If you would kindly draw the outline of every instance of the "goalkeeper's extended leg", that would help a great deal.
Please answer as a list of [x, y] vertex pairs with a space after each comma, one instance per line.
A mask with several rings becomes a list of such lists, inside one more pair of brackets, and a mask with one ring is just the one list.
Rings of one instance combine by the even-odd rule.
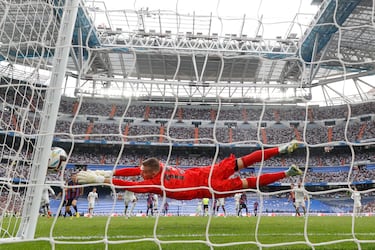
[[270, 158], [280, 154], [291, 153], [296, 149], [297, 149], [300, 144], [298, 141], [294, 140], [292, 141], [279, 147], [271, 148], [262, 150], [258, 150], [251, 153], [242, 157], [237, 159], [237, 169], [235, 170], [242, 170], [240, 169], [246, 168], [254, 164], [255, 163], [260, 162], [263, 160], [271, 159]]
[[265, 186], [269, 184], [273, 183], [281, 179], [292, 176], [302, 175], [303, 173], [296, 165], [292, 165], [287, 171], [272, 173], [263, 174], [259, 176], [255, 177], [251, 177], [244, 179], [242, 179], [243, 184], [243, 188], [256, 188], [258, 179], [259, 179], [259, 186]]
[[257, 188], [257, 182], [259, 182], [259, 186], [265, 186], [287, 177], [299, 175], [304, 174], [296, 165], [292, 165], [288, 170], [279, 172], [262, 174], [262, 175], [256, 177], [254, 176], [246, 178], [239, 178], [241, 177], [236, 178], [217, 181], [212, 181], [212, 186], [215, 190], [220, 191], [229, 191], [245, 189], [250, 188]]

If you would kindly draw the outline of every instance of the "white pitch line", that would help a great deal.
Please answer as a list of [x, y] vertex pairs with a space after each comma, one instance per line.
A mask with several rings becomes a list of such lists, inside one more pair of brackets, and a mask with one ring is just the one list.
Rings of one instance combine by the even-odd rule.
[[[71, 239], [79, 240], [102, 239], [106, 236], [86, 236], [82, 237], [78, 236], [61, 236], [53, 237], [53, 239], [60, 240], [73, 240]], [[155, 237], [152, 235], [119, 235], [115, 236], [110, 236], [106, 239], [136, 239], [145, 238], [149, 239]], [[204, 234], [181, 234], [159, 235], [158, 233], [157, 237], [158, 239], [163, 238], [191, 237], [200, 237], [207, 236]], [[308, 233], [307, 236], [352, 236], [352, 233]], [[271, 233], [269, 234], [263, 233], [256, 235], [260, 236], [303, 236], [305, 233]], [[210, 237], [216, 237], [237, 236], [247, 236], [253, 234], [209, 234]], [[359, 236], [375, 236], [375, 232], [373, 233], [355, 233], [355, 235]]]

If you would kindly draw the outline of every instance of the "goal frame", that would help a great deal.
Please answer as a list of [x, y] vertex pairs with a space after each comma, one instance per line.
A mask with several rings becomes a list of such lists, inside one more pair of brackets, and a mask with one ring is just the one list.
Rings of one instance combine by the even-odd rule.
[[26, 199], [23, 206], [21, 222], [17, 233], [17, 237], [23, 240], [29, 240], [34, 239], [39, 213], [40, 203], [46, 175], [49, 155], [53, 140], [53, 136], [57, 119], [58, 111], [62, 92], [62, 88], [67, 67], [68, 59], [71, 47], [71, 39], [73, 34], [80, 0], [66, 0], [65, 4], [58, 36], [56, 43], [56, 47], [52, 65], [52, 72], [49, 87], [46, 92], [46, 97], [42, 113], [40, 130], [36, 140], [36, 145], [33, 158], [31, 171], [26, 194]]

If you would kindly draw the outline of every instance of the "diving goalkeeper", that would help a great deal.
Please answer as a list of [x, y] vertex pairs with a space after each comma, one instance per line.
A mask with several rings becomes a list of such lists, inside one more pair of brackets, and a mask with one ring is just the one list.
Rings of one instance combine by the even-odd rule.
[[[118, 169], [114, 171], [82, 171], [78, 173], [78, 183], [111, 183], [117, 187], [122, 188], [137, 193], [153, 193], [163, 195], [164, 189], [167, 197], [179, 200], [187, 200], [208, 197], [212, 196], [212, 191], [215, 192], [215, 197], [220, 198], [234, 195], [232, 191], [257, 187], [257, 181], [259, 181], [259, 186], [264, 186], [289, 176], [293, 176], [302, 174], [302, 172], [297, 166], [293, 165], [286, 171], [263, 174], [257, 177], [239, 178], [241, 177], [230, 178], [235, 172], [248, 167], [262, 160], [262, 150], [258, 150], [237, 159], [233, 154], [219, 163], [212, 166], [199, 167], [190, 168], [185, 170], [163, 165], [157, 158], [150, 158], [145, 160], [140, 167]], [[282, 153], [291, 153], [300, 145], [296, 140], [282, 146], [263, 150], [265, 160]], [[129, 181], [113, 178], [113, 176], [138, 176], [140, 174], [144, 180], [140, 181]], [[213, 166], [211, 178], [209, 176]]]

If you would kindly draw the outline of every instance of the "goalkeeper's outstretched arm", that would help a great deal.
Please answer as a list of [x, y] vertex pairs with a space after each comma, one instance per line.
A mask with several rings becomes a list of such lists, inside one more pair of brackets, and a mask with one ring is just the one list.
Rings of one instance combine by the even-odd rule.
[[117, 186], [125, 187], [125, 189], [136, 193], [151, 193], [160, 194], [162, 193], [161, 189], [158, 184], [155, 183], [151, 180], [146, 180], [137, 182], [131, 181], [127, 181], [103, 176], [101, 172], [95, 171], [82, 171], [77, 174], [78, 183], [79, 182], [80, 184], [87, 183], [102, 183], [113, 184]]
[[134, 167], [132, 168], [128, 168], [116, 169], [113, 174], [115, 176], [139, 176], [141, 173], [141, 168], [139, 167]]
[[94, 171], [96, 175], [100, 176], [104, 176], [106, 178], [110, 178], [113, 176], [139, 176], [141, 173], [141, 168], [139, 167], [134, 167], [132, 168], [128, 168], [116, 169], [115, 171], [111, 171], [99, 170]]

